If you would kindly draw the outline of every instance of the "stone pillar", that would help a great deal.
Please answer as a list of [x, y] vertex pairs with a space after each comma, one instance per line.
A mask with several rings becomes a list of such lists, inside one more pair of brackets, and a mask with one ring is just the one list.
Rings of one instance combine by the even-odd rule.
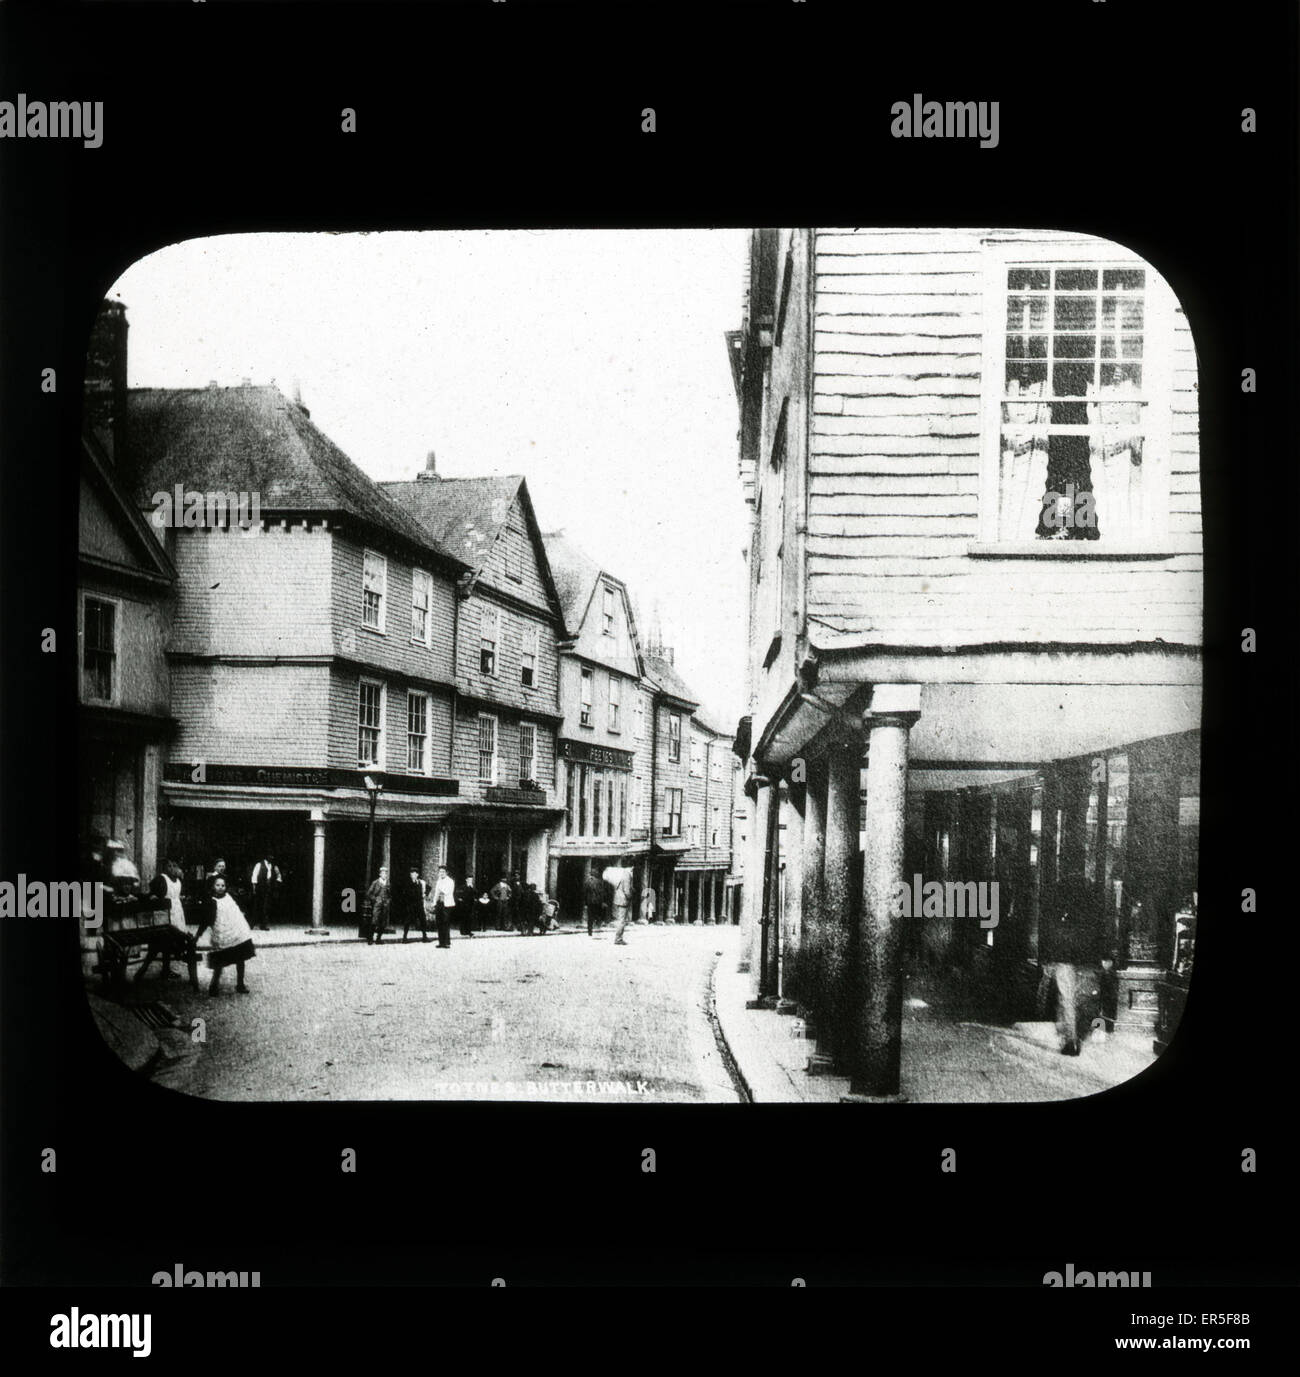
[[[313, 864], [312, 873], [311, 932], [324, 933], [324, 902], [326, 849], [325, 822], [322, 814], [317, 810], [312, 810], [311, 823], [313, 831]], [[364, 900], [364, 896], [358, 895], [359, 902]]]
[[812, 1072], [841, 1069], [846, 1051], [845, 1033], [848, 1021], [849, 935], [855, 909], [853, 878], [859, 847], [859, 784], [862, 749], [858, 742], [836, 743], [829, 754], [821, 896], [820, 975], [818, 996], [814, 1009], [817, 1046], [808, 1068]]
[[764, 878], [767, 861], [766, 847], [768, 830], [769, 804], [772, 789], [768, 781], [760, 777], [753, 809], [753, 827], [746, 867], [746, 890], [744, 906], [741, 971], [750, 973], [750, 998], [758, 998], [761, 972], [762, 914], [765, 887]]
[[803, 898], [802, 874], [804, 825], [801, 807], [805, 790], [800, 785], [793, 785], [782, 803], [785, 820], [785, 854], [784, 901], [781, 916], [780, 964], [777, 991], [780, 1001], [778, 1008], [783, 1012], [795, 1012], [794, 1000], [799, 999], [803, 956], [802, 908]]
[[799, 998], [807, 1015], [814, 1015], [822, 981], [821, 968], [825, 935], [823, 907], [823, 871], [826, 841], [826, 773], [819, 762], [810, 768], [804, 792], [803, 834], [800, 845], [801, 857], [801, 961]]
[[865, 815], [866, 850], [864, 862], [854, 983], [857, 993], [851, 1032], [845, 1051], [851, 1077], [850, 1094], [855, 1097], [892, 1098], [899, 1096], [903, 981], [901, 942], [903, 921], [893, 897], [904, 878], [904, 851], [909, 732], [919, 710], [919, 686], [885, 685], [876, 687], [866, 724], [868, 737]]

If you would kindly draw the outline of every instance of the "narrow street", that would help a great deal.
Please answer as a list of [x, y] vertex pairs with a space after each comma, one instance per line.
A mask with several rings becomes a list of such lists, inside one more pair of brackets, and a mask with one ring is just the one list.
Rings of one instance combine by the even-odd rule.
[[454, 940], [450, 949], [389, 938], [378, 948], [352, 942], [319, 947], [264, 947], [248, 967], [249, 996], [235, 994], [233, 972], [226, 972], [219, 997], [207, 997], [208, 972], [200, 972], [204, 993], [195, 996], [184, 983], [147, 983], [148, 997], [165, 999], [184, 1019], [205, 1018], [207, 1040], [184, 1087], [190, 1094], [229, 1100], [498, 1099], [599, 1102], [735, 1102], [740, 1098], [718, 1049], [708, 1014], [710, 973], [721, 945], [716, 927], [632, 927], [626, 947], [615, 947], [608, 929], [589, 939], [585, 933], [558, 932], [545, 937], [487, 936]]

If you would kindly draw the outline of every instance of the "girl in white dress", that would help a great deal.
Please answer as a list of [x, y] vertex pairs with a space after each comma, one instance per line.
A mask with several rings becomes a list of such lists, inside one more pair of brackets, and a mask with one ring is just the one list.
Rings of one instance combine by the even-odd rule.
[[211, 926], [212, 938], [207, 963], [212, 971], [209, 996], [218, 995], [221, 971], [229, 964], [236, 965], [237, 993], [250, 994], [244, 982], [246, 961], [256, 955], [249, 925], [235, 900], [228, 894], [224, 877], [217, 875], [211, 881], [211, 892], [197, 936]]

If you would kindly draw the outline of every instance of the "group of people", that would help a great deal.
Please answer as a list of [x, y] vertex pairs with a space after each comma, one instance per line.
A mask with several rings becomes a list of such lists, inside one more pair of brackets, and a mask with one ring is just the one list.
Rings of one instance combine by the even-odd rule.
[[[235, 965], [237, 993], [251, 993], [245, 982], [245, 963], [256, 955], [250, 923], [230, 890], [225, 860], [218, 859], [204, 877], [200, 894], [186, 896], [183, 871], [175, 859], [165, 859], [147, 890], [142, 886], [139, 873], [120, 840], [98, 839], [91, 846], [90, 860], [93, 876], [105, 885], [111, 905], [123, 915], [148, 911], [166, 914], [165, 925], [175, 934], [171, 940], [151, 939], [145, 960], [135, 977], [139, 981], [156, 957], [161, 961], [163, 979], [178, 978], [172, 967], [173, 960], [192, 958], [193, 948], [206, 932], [211, 933], [207, 964], [212, 973], [208, 992], [211, 997], [219, 994], [221, 973], [229, 965]], [[252, 885], [254, 914], [267, 931], [282, 877], [272, 857], [266, 857], [253, 868]], [[106, 916], [111, 930], [114, 918], [111, 910]]]
[[436, 880], [430, 883], [420, 875], [418, 867], [410, 867], [404, 877], [392, 881], [388, 866], [382, 866], [367, 891], [358, 934], [369, 944], [380, 944], [384, 935], [401, 929], [403, 942], [408, 942], [412, 928], [418, 928], [422, 941], [427, 941], [430, 924], [437, 931], [439, 947], [450, 947], [452, 920], [456, 920], [461, 937], [472, 938], [489, 910], [495, 927], [518, 931], [523, 935], [544, 934], [558, 924], [548, 915], [546, 900], [534, 883], [505, 875], [482, 896], [469, 876], [459, 884], [451, 878], [446, 865], [439, 865]]

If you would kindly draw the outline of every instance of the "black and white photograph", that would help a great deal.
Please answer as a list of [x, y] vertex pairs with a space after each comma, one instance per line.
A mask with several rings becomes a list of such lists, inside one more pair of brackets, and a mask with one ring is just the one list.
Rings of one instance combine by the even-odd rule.
[[80, 522], [83, 761], [80, 847], [115, 900], [82, 941], [90, 997], [150, 1014], [120, 1051], [138, 1062], [163, 1038], [147, 1065], [168, 1084], [217, 1099], [585, 1099], [626, 1101], [1051, 1100], [1095, 1093], [1143, 1071], [1175, 1032], [1191, 972], [1197, 916], [1202, 575], [1196, 353], [1184, 311], [1154, 267], [1113, 242], [1046, 231], [827, 228], [225, 237], [165, 248], [129, 269], [102, 305], [88, 355]]
[[[461, 1303], [464, 1291], [854, 1288], [877, 1347], [916, 1363], [1107, 1362], [1126, 1350], [1287, 1352], [1297, 1143], [1289, 1105], [1288, 904], [1296, 764], [1295, 546], [1300, 8], [1247, 1], [1223, 13], [1118, 0], [883, 8], [813, 0], [3, 0], [0, 23], [0, 1288], [14, 1371], [104, 1348], [162, 1363], [442, 1361], [451, 1342], [498, 1366], [552, 1358], [508, 1294]], [[601, 1362], [695, 1345], [689, 1297], [652, 1320], [605, 1303], [559, 1318]], [[782, 1359], [768, 1323], [717, 1323], [729, 1363]]]

